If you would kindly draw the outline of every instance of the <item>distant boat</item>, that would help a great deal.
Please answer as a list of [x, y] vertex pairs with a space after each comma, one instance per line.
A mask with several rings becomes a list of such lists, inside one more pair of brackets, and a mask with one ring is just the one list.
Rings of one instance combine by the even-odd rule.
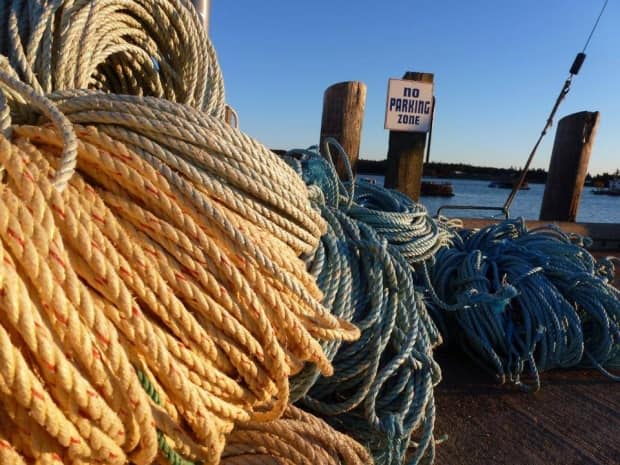
[[447, 197], [451, 197], [455, 195], [454, 193], [452, 184], [448, 182], [444, 182], [422, 181], [421, 186], [421, 196], [432, 196]]
[[[505, 179], [501, 180], [496, 180], [489, 183], [488, 187], [495, 188], [499, 188], [512, 189], [516, 185], [518, 181], [511, 179]], [[530, 188], [526, 180], [520, 187], [521, 190], [529, 190]]]
[[602, 195], [620, 196], [620, 172], [616, 171], [614, 178], [609, 181], [608, 187], [604, 187], [592, 190], [593, 194]]

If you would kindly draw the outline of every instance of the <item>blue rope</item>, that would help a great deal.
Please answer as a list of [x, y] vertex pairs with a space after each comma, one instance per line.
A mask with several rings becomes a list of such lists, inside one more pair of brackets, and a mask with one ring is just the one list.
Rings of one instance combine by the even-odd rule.
[[391, 244], [397, 247], [400, 252], [412, 266], [428, 260], [443, 246], [451, 235], [439, 222], [435, 221], [429, 216], [425, 207], [413, 201], [403, 194], [397, 191], [388, 189], [364, 181], [355, 183], [355, 203], [347, 210], [350, 216], [371, 226]]
[[[324, 294], [324, 303], [334, 314], [354, 322], [361, 330], [361, 337], [357, 342], [323, 345], [334, 366], [334, 375], [325, 379], [312, 367], [308, 367], [290, 381], [292, 396], [306, 409], [321, 416], [336, 428], [352, 436], [368, 447], [378, 465], [433, 463], [435, 451], [433, 431], [435, 415], [433, 388], [440, 380], [440, 369], [433, 359], [432, 350], [440, 341], [440, 334], [426, 310], [422, 290], [415, 287], [410, 261], [419, 262], [431, 256], [438, 240], [438, 229], [432, 229], [435, 222], [411, 201], [359, 184], [339, 182], [332, 163], [312, 150], [296, 150], [288, 154], [288, 160], [310, 186], [314, 201], [330, 227], [313, 256], [307, 258], [308, 269], [315, 277]], [[398, 234], [389, 235], [389, 228], [411, 232], [405, 239], [398, 241]], [[394, 212], [374, 210], [378, 206], [378, 201], [393, 202], [390, 207]], [[417, 437], [416, 445], [411, 440], [412, 432]], [[357, 203], [364, 197], [366, 204]]]
[[[306, 260], [309, 272], [313, 275], [324, 295], [322, 303], [333, 314], [348, 321], [352, 320], [359, 296], [359, 289], [354, 289], [353, 283], [359, 281], [359, 270], [352, 265], [352, 253], [346, 240], [345, 235], [335, 211], [324, 205], [316, 205], [328, 225], [327, 233], [322, 237], [318, 247], [314, 254]], [[307, 365], [302, 372], [291, 379], [290, 384], [290, 402], [295, 402], [306, 395], [311, 386], [314, 385], [320, 374], [315, 365]], [[321, 342], [321, 344], [326, 355], [331, 361], [342, 344], [339, 341]]]
[[476, 231], [462, 230], [454, 234], [451, 247], [444, 248], [437, 253], [427, 274], [428, 290], [433, 302], [429, 309], [446, 339], [456, 339], [462, 348], [479, 364], [496, 375], [501, 382], [509, 381], [527, 390], [537, 390], [540, 386], [539, 372], [557, 367], [594, 366], [612, 378], [619, 379], [603, 367], [620, 367], [620, 292], [612, 286], [613, 264], [609, 260], [599, 263], [582, 247], [588, 242], [550, 227], [527, 230], [523, 219], [505, 221]]
[[[539, 370], [589, 363], [612, 377], [605, 367], [617, 366], [619, 348], [620, 296], [610, 283], [615, 273], [613, 260], [597, 262], [582, 248], [588, 241], [550, 228], [527, 231], [522, 220], [511, 220], [479, 231], [457, 230], [444, 219], [433, 220], [423, 207], [402, 194], [365, 182], [339, 181], [331, 159], [322, 158], [315, 149], [289, 151], [287, 159], [309, 187], [313, 201], [330, 227], [314, 254], [306, 258], [308, 268], [324, 293], [324, 305], [341, 318], [354, 322], [362, 332], [358, 342], [324, 344], [324, 348], [334, 367], [334, 376], [325, 379], [310, 365], [290, 381], [293, 400], [368, 447], [378, 465], [433, 463], [435, 452], [434, 425], [435, 409], [433, 388], [442, 377], [433, 357], [433, 348], [449, 335], [465, 352], [502, 382], [511, 382], [528, 391], [540, 388]], [[340, 155], [345, 154], [336, 143], [330, 142]]]

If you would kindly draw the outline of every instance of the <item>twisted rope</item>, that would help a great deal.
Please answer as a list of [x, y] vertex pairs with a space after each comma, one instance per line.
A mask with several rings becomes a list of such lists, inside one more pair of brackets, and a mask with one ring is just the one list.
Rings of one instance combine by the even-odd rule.
[[[218, 464], [225, 437], [234, 423], [277, 418], [288, 402], [288, 373], [305, 361], [314, 361], [327, 374], [332, 370], [315, 338], [355, 338], [357, 329], [332, 317], [312, 296], [320, 291], [306, 291], [303, 263], [297, 259], [299, 270], [290, 262], [283, 269], [266, 257], [265, 252], [284, 258], [296, 257], [279, 239], [274, 242], [256, 226], [248, 226], [242, 247], [196, 210], [196, 197], [200, 194], [200, 205], [217, 205], [201, 191], [185, 196], [145, 161], [119, 143], [91, 128], [76, 127], [78, 160], [77, 172], [61, 194], [47, 179], [58, 167], [64, 141], [54, 129], [15, 125], [12, 142], [0, 141], [0, 163], [5, 167], [7, 183], [0, 186], [1, 209], [7, 212], [0, 223], [4, 262], [0, 305], [3, 309], [2, 328], [10, 326], [23, 341], [18, 352], [7, 332], [0, 334], [6, 368], [18, 366], [20, 372], [4, 371], [0, 389], [3, 396], [23, 409], [41, 408], [42, 416], [32, 415], [48, 442], [56, 443], [60, 460], [99, 460], [108, 463], [150, 463], [162, 442], [154, 427], [159, 427], [177, 448], [189, 453], [188, 459]], [[167, 400], [165, 409], [154, 416], [132, 367], [142, 364]], [[239, 252], [250, 245], [265, 259], [265, 266]], [[32, 444], [25, 443], [18, 451], [26, 457], [42, 457]], [[235, 218], [220, 204], [214, 210], [223, 218]], [[171, 424], [186, 423], [190, 429], [179, 434]], [[266, 265], [277, 271], [277, 276], [266, 274]], [[8, 414], [11, 408], [3, 400], [2, 409]], [[273, 249], [262, 252], [263, 241]], [[26, 349], [32, 358], [19, 358]]]
[[430, 259], [442, 247], [446, 245], [451, 235], [445, 228], [442, 223], [432, 219], [423, 205], [416, 203], [400, 192], [361, 181], [356, 183], [355, 190], [355, 204], [347, 211], [350, 216], [371, 226], [392, 245], [396, 246], [405, 259], [414, 267]]
[[290, 405], [281, 419], [266, 424], [252, 422], [238, 426], [229, 436], [227, 445], [222, 456], [222, 465], [246, 465], [272, 463], [287, 465], [316, 465], [317, 463], [329, 465], [360, 465], [373, 464], [372, 459], [364, 448], [349, 437], [336, 431], [323, 421]]
[[6, 56], [22, 81], [30, 86], [38, 93], [48, 93], [68, 89], [94, 89], [119, 94], [148, 95], [186, 104], [218, 118], [224, 119], [225, 108], [223, 80], [214, 49], [206, 34], [199, 18], [189, 0], [105, 0], [101, 1], [73, 0], [10, 0], [4, 3], [0, 27], [0, 53]]
[[[288, 376], [312, 364], [325, 376], [333, 369], [320, 344], [358, 338], [359, 329], [329, 313], [320, 301], [322, 294], [297, 255], [313, 253], [327, 225], [310, 206], [305, 184], [261, 144], [224, 124], [223, 83], [214, 50], [186, 0], [102, 0], [16, 0], [3, 3], [0, 27], [0, 89], [0, 128], [7, 139], [0, 139], [0, 164], [6, 171], [0, 190], [0, 290], [0, 303], [7, 313], [0, 318], [0, 343], [4, 365], [0, 372], [0, 408], [7, 418], [0, 429], [1, 459], [42, 463], [218, 463], [227, 435], [237, 452], [227, 452], [225, 460], [236, 464], [240, 458], [256, 461], [270, 456], [279, 461], [361, 464], [371, 462], [364, 448], [313, 418], [285, 405], [289, 398]], [[22, 125], [37, 122], [40, 114], [51, 120], [64, 135], [47, 127]], [[256, 450], [254, 439], [266, 440], [270, 447]]]
[[[432, 348], [440, 342], [439, 335], [426, 311], [421, 295], [414, 286], [412, 268], [396, 246], [391, 244], [372, 227], [371, 210], [360, 206], [347, 196], [365, 191], [357, 184], [343, 184], [337, 179], [333, 165], [312, 150], [300, 151], [289, 152], [291, 163], [313, 187], [314, 200], [329, 225], [328, 231], [314, 255], [308, 258], [308, 267], [324, 292], [324, 304], [332, 308], [334, 314], [354, 322], [362, 331], [361, 339], [353, 343], [330, 343], [323, 345], [327, 356], [332, 357], [335, 373], [331, 378], [323, 378], [311, 367], [292, 379], [293, 398], [300, 397], [299, 405], [324, 417], [328, 423], [358, 440], [369, 449], [377, 464], [433, 463], [435, 445], [433, 430], [435, 410], [432, 386], [440, 381], [440, 371], [432, 356]], [[365, 212], [367, 224], [354, 216]]]
[[171, 183], [179, 185], [184, 190], [200, 188], [235, 212], [242, 218], [271, 233], [294, 248], [296, 252], [307, 252], [314, 249], [324, 229], [324, 222], [307, 204], [307, 191], [301, 180], [282, 163], [275, 160], [273, 154], [261, 144], [216, 118], [210, 117], [188, 107], [157, 99], [126, 96], [109, 96], [96, 92], [77, 92], [51, 95], [64, 115], [74, 123], [95, 125], [102, 131], [127, 145], [161, 171]]
[[527, 390], [537, 390], [540, 386], [539, 372], [553, 368], [586, 365], [594, 366], [613, 378], [618, 379], [603, 367], [620, 367], [620, 293], [611, 283], [613, 267], [609, 261], [600, 264], [582, 247], [584, 243], [553, 228], [527, 229], [523, 220], [509, 220], [476, 231], [461, 230], [453, 237], [453, 246], [438, 251], [429, 275], [429, 288], [435, 291], [432, 313], [446, 337], [454, 338], [478, 363], [496, 375], [501, 382], [509, 381]]
[[6, 59], [0, 55], [0, 131], [8, 137], [11, 122], [10, 111], [4, 92], [8, 91], [12, 94], [17, 94], [22, 102], [26, 102], [32, 105], [50, 119], [62, 133], [64, 143], [62, 161], [53, 181], [56, 188], [61, 191], [65, 188], [75, 169], [77, 154], [77, 141], [71, 125], [67, 119], [50, 100], [38, 94], [31, 88], [14, 77], [14, 71], [9, 69]]

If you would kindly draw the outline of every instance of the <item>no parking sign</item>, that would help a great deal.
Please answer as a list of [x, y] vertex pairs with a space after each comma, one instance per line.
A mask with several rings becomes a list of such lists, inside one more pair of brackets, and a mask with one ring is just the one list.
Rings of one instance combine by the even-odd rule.
[[385, 129], [398, 131], [417, 132], [428, 132], [431, 124], [433, 110], [432, 106], [433, 102], [433, 84], [429, 83], [409, 80], [393, 79], [389, 79], [386, 108], [385, 125]]

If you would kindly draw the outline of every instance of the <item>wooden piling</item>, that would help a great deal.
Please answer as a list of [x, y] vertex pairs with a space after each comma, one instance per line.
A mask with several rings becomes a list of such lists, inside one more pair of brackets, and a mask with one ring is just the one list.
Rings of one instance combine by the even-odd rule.
[[551, 221], [569, 221], [574, 222], [576, 218], [580, 199], [588, 169], [588, 165], [599, 121], [600, 112], [590, 112], [584, 111], [569, 115], [561, 119], [558, 123], [540, 215], [540, 220]]
[[[334, 137], [342, 146], [346, 152], [354, 172], [359, 155], [361, 134], [366, 98], [366, 84], [356, 81], [348, 81], [335, 84], [326, 89], [324, 95], [320, 142], [322, 150], [324, 140], [329, 137]], [[341, 159], [335, 160], [338, 173], [343, 180], [347, 176]]]
[[[386, 187], [396, 189], [404, 193], [418, 202], [420, 195], [422, 174], [427, 134], [419, 132], [390, 131], [385, 182]], [[432, 83], [435, 76], [431, 73], [406, 72], [403, 79]]]

